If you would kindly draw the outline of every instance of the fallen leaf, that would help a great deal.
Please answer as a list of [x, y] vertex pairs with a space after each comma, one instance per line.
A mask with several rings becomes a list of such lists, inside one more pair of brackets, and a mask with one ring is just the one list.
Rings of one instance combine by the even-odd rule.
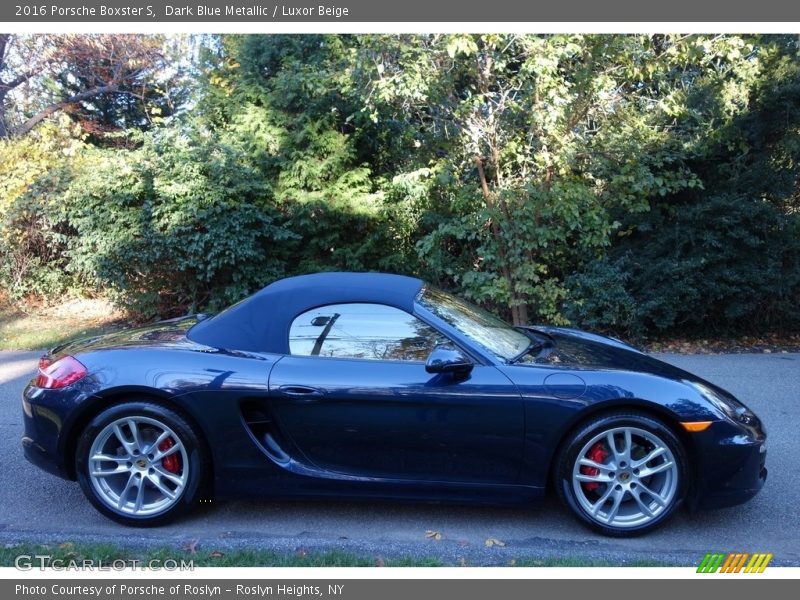
[[459, 557], [458, 562], [459, 566], [462, 567], [466, 567], [467, 565], [466, 561], [464, 557]]
[[74, 544], [71, 542], [66, 542], [59, 545], [59, 549], [66, 550], [70, 550], [74, 548]]
[[197, 553], [197, 548], [199, 541], [198, 539], [195, 539], [183, 546], [183, 550], [188, 552], [193, 555]]
[[429, 539], [440, 540], [442, 539], [442, 535], [440, 532], [432, 530], [427, 530], [426, 533], [426, 537]]
[[376, 559], [375, 564], [376, 567], [385, 567], [384, 559], [382, 557], [378, 556]]
[[222, 552], [218, 551], [214, 551], [208, 555], [212, 558], [220, 558], [224, 556], [224, 555]]
[[495, 538], [487, 538], [485, 541], [485, 547], [500, 546], [505, 546], [504, 542]]
[[296, 552], [297, 557], [301, 558], [305, 558], [307, 554], [305, 548], [301, 547]]

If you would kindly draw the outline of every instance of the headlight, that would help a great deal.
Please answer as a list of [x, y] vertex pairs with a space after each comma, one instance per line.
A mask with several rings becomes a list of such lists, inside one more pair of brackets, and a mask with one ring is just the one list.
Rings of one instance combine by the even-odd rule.
[[692, 382], [693, 387], [699, 391], [706, 399], [719, 409], [727, 416], [734, 421], [747, 425], [755, 425], [758, 421], [756, 415], [747, 407], [732, 396], [728, 395], [724, 395], [701, 383]]

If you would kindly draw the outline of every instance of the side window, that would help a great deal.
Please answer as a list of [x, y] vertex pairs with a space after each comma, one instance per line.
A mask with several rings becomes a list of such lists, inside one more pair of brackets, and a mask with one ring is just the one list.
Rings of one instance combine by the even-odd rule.
[[384, 305], [360, 303], [351, 303], [325, 306], [310, 310], [298, 316], [292, 323], [289, 336], [290, 353], [294, 355], [386, 360], [425, 361], [433, 348], [438, 344], [447, 342], [446, 338], [417, 318], [401, 310]]

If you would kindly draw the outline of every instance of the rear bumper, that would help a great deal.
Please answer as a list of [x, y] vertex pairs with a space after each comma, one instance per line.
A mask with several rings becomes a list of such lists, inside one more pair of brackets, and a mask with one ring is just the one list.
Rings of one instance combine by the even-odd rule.
[[22, 439], [23, 454], [28, 461], [34, 465], [47, 472], [58, 476], [65, 479], [71, 479], [70, 475], [66, 473], [62, 463], [58, 458], [54, 456], [32, 438], [25, 434]]
[[702, 509], [721, 508], [742, 504], [755, 496], [765, 484], [768, 473], [766, 465], [766, 434], [759, 422], [754, 426], [744, 426], [730, 422], [723, 421], [713, 424], [709, 429], [693, 438], [695, 443], [696, 475], [694, 490], [690, 502], [693, 507]]
[[37, 387], [31, 383], [25, 388], [22, 398], [24, 433], [21, 441], [24, 455], [28, 461], [45, 471], [65, 479], [75, 479], [64, 464], [63, 441], [65, 415], [73, 397], [78, 395], [77, 390], [47, 390]]

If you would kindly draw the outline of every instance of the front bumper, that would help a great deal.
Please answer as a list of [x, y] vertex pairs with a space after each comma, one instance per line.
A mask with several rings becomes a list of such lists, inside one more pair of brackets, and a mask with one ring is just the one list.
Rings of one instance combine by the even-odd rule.
[[695, 483], [690, 505], [695, 508], [721, 508], [741, 504], [749, 500], [757, 494], [765, 484], [768, 472], [766, 465], [766, 434], [760, 422], [747, 426], [727, 421], [720, 421], [715, 423], [704, 432], [692, 435], [695, 463]]

